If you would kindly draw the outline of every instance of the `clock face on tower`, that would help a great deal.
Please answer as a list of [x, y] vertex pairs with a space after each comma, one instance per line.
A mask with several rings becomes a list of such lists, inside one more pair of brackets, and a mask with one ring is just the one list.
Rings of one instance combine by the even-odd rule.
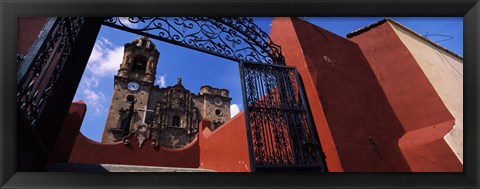
[[135, 82], [130, 82], [127, 84], [127, 88], [132, 91], [135, 91], [139, 89], [139, 84]]

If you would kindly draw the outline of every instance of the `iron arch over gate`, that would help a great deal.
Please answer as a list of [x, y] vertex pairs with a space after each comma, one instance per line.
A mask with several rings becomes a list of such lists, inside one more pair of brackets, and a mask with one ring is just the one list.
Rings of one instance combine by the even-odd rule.
[[261, 30], [254, 22], [252, 18], [238, 17], [131, 17], [127, 18], [115, 17], [104, 19], [103, 24], [112, 27], [178, 45], [235, 61], [244, 61], [273, 64], [285, 65], [283, 56], [280, 47], [271, 41], [268, 34]]
[[[76, 49], [71, 47], [82, 46], [85, 42], [81, 40], [82, 36], [90, 36], [92, 31], [98, 33], [100, 24], [192, 49], [239, 62], [244, 102], [248, 142], [249, 142], [250, 164], [252, 171], [261, 171], [279, 168], [284, 169], [308, 169], [323, 172], [327, 171], [319, 141], [303, 89], [303, 85], [295, 67], [285, 66], [285, 60], [282, 54], [280, 46], [273, 43], [268, 34], [261, 30], [251, 18], [237, 17], [132, 17], [126, 18], [114, 17], [100, 19], [72, 18], [50, 18], [27, 55], [18, 59], [17, 65], [20, 65], [17, 74], [17, 95], [19, 122], [34, 128], [40, 123], [36, 120], [45, 120], [49, 117], [43, 108], [47, 104], [52, 104], [50, 109], [55, 109], [58, 104], [48, 98], [53, 94], [59, 94], [60, 89], [56, 85], [59, 75], [62, 75], [62, 68], [69, 64]], [[85, 69], [86, 60], [80, 64], [76, 69]], [[89, 46], [94, 47], [90, 37]], [[89, 33], [89, 28], [95, 28]], [[39, 124], [50, 123], [44, 121]], [[79, 77], [76, 82], [78, 87]]]

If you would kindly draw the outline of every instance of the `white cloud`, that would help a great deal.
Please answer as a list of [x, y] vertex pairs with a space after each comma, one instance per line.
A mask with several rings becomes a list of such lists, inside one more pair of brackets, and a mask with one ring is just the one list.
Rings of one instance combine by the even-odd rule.
[[161, 88], [166, 87], [166, 78], [167, 74], [164, 74], [163, 76], [162, 74], [158, 80], [156, 80], [156, 84], [160, 85]]
[[131, 23], [128, 19], [128, 17], [119, 17], [120, 22], [126, 26], [132, 28], [136, 28], [137, 24], [135, 23]]
[[103, 104], [105, 103], [105, 95], [101, 92], [94, 92], [96, 91], [89, 88], [86, 88], [82, 90], [82, 94], [85, 99], [87, 105], [93, 108], [95, 114], [100, 114], [104, 111], [105, 107]]
[[80, 85], [83, 85], [84, 88], [89, 88], [89, 89], [93, 87], [93, 88], [97, 88], [99, 84], [99, 83], [98, 79], [94, 76], [89, 76], [91, 77], [85, 76], [83, 79], [82, 77], [82, 81]]
[[105, 81], [103, 78], [104, 76], [111, 77], [116, 74], [123, 59], [123, 47], [119, 46], [113, 46], [113, 43], [104, 37], [100, 37], [96, 42], [90, 56], [89, 60], [87, 64], [87, 68], [81, 81], [77, 92], [74, 99], [84, 100], [87, 105], [87, 110], [95, 115], [102, 115], [106, 113], [106, 107], [108, 107], [108, 103], [106, 99], [105, 94], [99, 90], [100, 85], [100, 81]]
[[231, 104], [230, 107], [230, 113], [231, 117], [233, 117], [240, 112], [239, 107], [237, 104]]
[[[104, 52], [102, 45], [103, 47], [103, 43], [101, 41], [97, 41], [94, 46], [90, 56], [88, 62], [94, 62], [98, 61], [102, 58], [103, 54], [103, 50]], [[87, 65], [88, 67], [88, 64]]]
[[123, 59], [124, 47], [122, 46], [115, 47], [109, 48], [104, 45], [104, 43], [113, 44], [106, 39], [107, 38], [103, 38], [103, 42], [98, 40], [95, 44], [88, 62], [87, 64], [87, 68], [93, 75], [98, 76], [104, 76], [108, 75], [111, 76], [117, 73], [118, 69], [119, 69]]
[[101, 115], [105, 113], [106, 113], [106, 111], [105, 107], [108, 106], [107, 103], [105, 94], [101, 92], [100, 93], [98, 89], [99, 85], [99, 79], [90, 73], [86, 73], [80, 82], [78, 90], [74, 98], [76, 102], [76, 100], [83, 100], [87, 105], [87, 111], [91, 112], [95, 115]]
[[110, 45], [108, 46], [113, 46], [113, 42], [112, 44], [107, 38], [101, 37], [101, 38], [105, 44]]

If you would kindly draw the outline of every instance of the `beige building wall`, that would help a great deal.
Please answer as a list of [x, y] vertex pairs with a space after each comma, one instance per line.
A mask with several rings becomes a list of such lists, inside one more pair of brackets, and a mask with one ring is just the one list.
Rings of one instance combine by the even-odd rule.
[[449, 111], [455, 119], [455, 125], [453, 128], [444, 138], [449, 145], [453, 150], [461, 162], [463, 163], [463, 60], [442, 48], [432, 44], [432, 43], [425, 40], [422, 36], [394, 23], [389, 23], [394, 29], [394, 30], [401, 40], [410, 51], [430, 82], [433, 86]]

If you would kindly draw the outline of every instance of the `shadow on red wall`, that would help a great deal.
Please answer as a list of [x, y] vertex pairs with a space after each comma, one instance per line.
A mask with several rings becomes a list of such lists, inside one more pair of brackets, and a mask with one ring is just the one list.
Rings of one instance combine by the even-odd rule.
[[[298, 18], [275, 18], [272, 22], [270, 38], [282, 47], [287, 65], [296, 66], [302, 78], [322, 146], [326, 156], [326, 162], [330, 172], [418, 172], [422, 171], [453, 172], [464, 171], [460, 163], [442, 138], [453, 126], [454, 120], [442, 103], [414, 60], [393, 31], [383, 29], [378, 31], [374, 29], [370, 30], [368, 35], [352, 40], [346, 39]], [[379, 80], [376, 75], [379, 68], [385, 69], [381, 74], [385, 81]], [[391, 88], [393, 92], [383, 89]], [[392, 98], [401, 100], [391, 101]]]
[[320, 136], [322, 146], [325, 150], [327, 163], [329, 170], [353, 172], [358, 171], [378, 172], [403, 171], [410, 171], [408, 165], [403, 158], [396, 142], [401, 136], [403, 131], [388, 103], [375, 77], [361, 51], [355, 43], [299, 19], [291, 18], [275, 18], [272, 23], [271, 36], [274, 41], [282, 46], [282, 51], [285, 55], [286, 64], [297, 67], [302, 78], [319, 135], [331, 134], [328, 136]]

